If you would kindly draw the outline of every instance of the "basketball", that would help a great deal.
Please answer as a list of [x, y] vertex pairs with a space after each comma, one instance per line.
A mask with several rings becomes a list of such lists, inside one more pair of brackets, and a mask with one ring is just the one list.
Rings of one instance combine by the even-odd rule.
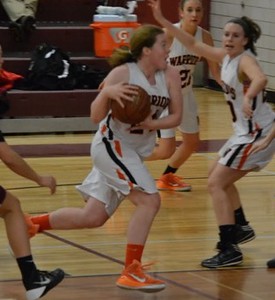
[[136, 85], [132, 85], [138, 87], [138, 95], [134, 95], [133, 97], [133, 101], [129, 101], [125, 100], [123, 102], [125, 107], [121, 107], [119, 103], [116, 101], [111, 101], [112, 116], [124, 123], [133, 124], [138, 124], [144, 120], [150, 113], [151, 107], [149, 94], [141, 87]]

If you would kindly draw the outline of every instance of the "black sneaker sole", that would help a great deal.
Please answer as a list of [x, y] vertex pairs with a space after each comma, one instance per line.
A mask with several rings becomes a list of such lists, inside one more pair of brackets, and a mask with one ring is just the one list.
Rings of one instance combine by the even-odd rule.
[[275, 268], [275, 258], [270, 260], [267, 262], [267, 267], [270, 268]]
[[218, 264], [214, 264], [209, 262], [209, 263], [206, 261], [202, 261], [201, 266], [209, 268], [217, 268], [228, 267], [238, 265], [242, 263], [243, 261], [243, 256], [241, 255], [237, 257], [236, 257], [232, 260], [230, 260], [221, 264], [222, 263]]

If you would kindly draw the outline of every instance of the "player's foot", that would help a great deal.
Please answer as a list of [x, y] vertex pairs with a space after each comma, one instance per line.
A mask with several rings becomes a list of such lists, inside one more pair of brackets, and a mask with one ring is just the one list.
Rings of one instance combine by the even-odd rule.
[[24, 283], [26, 290], [26, 296], [27, 300], [34, 300], [38, 299], [42, 297], [48, 292], [61, 282], [64, 278], [65, 274], [63, 270], [61, 269], [57, 269], [55, 270], [50, 272], [46, 271], [39, 271], [39, 269], [32, 279], [30, 279], [30, 282]]
[[117, 286], [121, 288], [127, 289], [136, 290], [149, 293], [153, 292], [157, 292], [162, 290], [165, 289], [166, 285], [165, 285], [164, 281], [159, 280], [152, 277], [144, 273], [144, 269], [150, 265], [146, 265], [142, 266], [141, 263], [136, 260], [134, 260], [132, 264], [125, 268], [116, 283]]
[[159, 179], [158, 179], [156, 183], [158, 190], [165, 191], [173, 191], [184, 192], [191, 191], [192, 188], [191, 185], [187, 184], [188, 183], [183, 182], [183, 178], [178, 176], [173, 173], [170, 173], [162, 175]]
[[27, 214], [24, 215], [27, 226], [28, 233], [30, 238], [31, 238], [36, 235], [39, 231], [39, 226], [40, 228], [39, 224], [34, 224], [31, 219], [31, 216]]
[[[236, 225], [236, 243], [239, 244], [243, 244], [253, 240], [254, 238], [255, 240], [256, 235], [252, 227], [248, 224], [246, 225]], [[216, 245], [216, 250], [220, 250], [221, 248], [221, 242], [218, 242]]]
[[219, 253], [208, 259], [203, 260], [200, 264], [204, 267], [211, 268], [217, 268], [231, 266], [237, 265], [242, 263], [243, 259], [243, 256], [241, 251], [238, 246], [239, 245], [229, 244], [224, 250], [220, 250]]
[[275, 268], [275, 258], [272, 259], [267, 262], [267, 267], [270, 268]]

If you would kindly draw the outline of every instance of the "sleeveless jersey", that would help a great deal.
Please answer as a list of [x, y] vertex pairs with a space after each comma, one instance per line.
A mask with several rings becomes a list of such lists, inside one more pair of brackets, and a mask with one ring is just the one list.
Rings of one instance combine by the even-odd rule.
[[[193, 75], [195, 68], [196, 64], [200, 61], [201, 57], [196, 55], [191, 52], [178, 40], [174, 38], [171, 45], [170, 49], [169, 58], [169, 64], [175, 66], [179, 71], [181, 76], [182, 88], [182, 93], [184, 94], [192, 89], [193, 81]], [[199, 41], [202, 41], [202, 28], [197, 26], [197, 30], [194, 38]], [[180, 23], [176, 23], [175, 26], [180, 27]]]
[[[109, 139], [118, 139], [120, 142], [134, 150], [142, 157], [146, 157], [150, 155], [155, 147], [156, 137], [156, 131], [148, 130], [138, 130], [132, 131], [128, 129], [132, 126], [131, 125], [123, 123], [112, 117], [111, 111], [104, 120], [100, 124], [100, 133]], [[151, 86], [147, 79], [136, 63], [127, 63], [129, 70], [129, 84], [134, 84], [139, 85], [145, 89], [150, 96], [151, 102], [151, 113], [153, 114], [153, 118], [159, 118], [162, 112], [167, 106], [170, 100], [164, 71], [160, 71], [155, 74], [155, 78], [156, 84]]]
[[250, 119], [246, 119], [243, 114], [242, 108], [244, 95], [249, 86], [250, 81], [239, 78], [238, 72], [239, 64], [242, 55], [254, 55], [249, 51], [245, 51], [244, 53], [232, 59], [227, 55], [224, 59], [222, 64], [221, 77], [223, 85], [222, 87], [225, 94], [225, 98], [230, 107], [233, 122], [233, 126], [236, 138], [236, 143], [250, 143], [260, 136], [265, 135], [271, 127], [275, 117], [275, 114], [269, 105], [265, 102], [264, 91], [260, 92], [252, 101], [253, 117]]

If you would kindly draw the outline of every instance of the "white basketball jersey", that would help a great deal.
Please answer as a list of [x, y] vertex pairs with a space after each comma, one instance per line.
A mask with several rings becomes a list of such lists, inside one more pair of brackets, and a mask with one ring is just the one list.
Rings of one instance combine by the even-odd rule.
[[[181, 76], [182, 88], [182, 92], [185, 93], [191, 89], [193, 84], [193, 75], [197, 62], [200, 61], [201, 57], [191, 52], [178, 40], [174, 38], [171, 45], [170, 49], [169, 58], [169, 64], [174, 66], [178, 68]], [[197, 26], [197, 30], [194, 38], [199, 41], [202, 41], [202, 28]], [[180, 28], [180, 22], [174, 25]]]
[[228, 104], [229, 104], [232, 116], [233, 123], [233, 127], [239, 143], [251, 143], [258, 135], [265, 135], [272, 125], [275, 115], [270, 106], [265, 102], [264, 91], [260, 92], [252, 101], [253, 116], [250, 120], [245, 118], [242, 109], [244, 95], [250, 84], [248, 80], [239, 79], [238, 71], [239, 63], [242, 55], [254, 55], [249, 51], [245, 51], [244, 53], [232, 59], [228, 56], [225, 57], [223, 61], [221, 73], [221, 77], [223, 84], [223, 90]]
[[[142, 157], [147, 157], [152, 153], [156, 140], [156, 131], [148, 130], [136, 130], [132, 131], [128, 129], [132, 126], [131, 125], [123, 123], [112, 117], [111, 111], [106, 118], [100, 123], [100, 128], [105, 130], [98, 130], [108, 138], [115, 139], [115, 138], [119, 139], [121, 143], [128, 145], [131, 149], [135, 149], [138, 154]], [[129, 69], [129, 84], [135, 84], [144, 88], [150, 96], [151, 102], [151, 113], [153, 114], [153, 118], [159, 118], [162, 112], [167, 106], [170, 100], [164, 71], [160, 71], [155, 74], [155, 85], [150, 85], [147, 79], [136, 63], [128, 63], [127, 65]]]

